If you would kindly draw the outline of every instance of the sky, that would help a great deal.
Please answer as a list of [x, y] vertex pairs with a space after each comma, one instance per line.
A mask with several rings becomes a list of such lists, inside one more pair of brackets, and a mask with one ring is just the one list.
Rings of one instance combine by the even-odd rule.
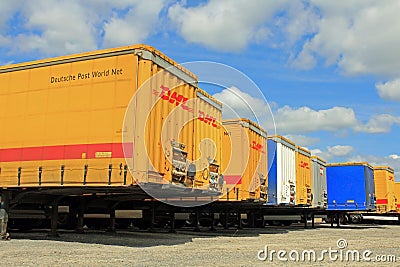
[[[0, 1], [0, 65], [4, 65], [106, 48], [142, 43], [153, 46], [179, 63], [195, 61], [210, 61], [231, 66], [249, 77], [260, 90], [268, 103], [275, 121], [276, 133], [285, 136], [329, 162], [366, 161], [373, 165], [389, 165], [396, 170], [396, 180], [400, 181], [400, 48], [400, 0], [375, 1], [369, 0], [349, 0], [345, 1], [319, 0], [302, 1], [298, 0], [210, 0], [206, 1], [130, 0], [75, 0], [63, 1], [42, 0], [30, 1]], [[235, 100], [229, 92], [233, 91], [250, 102], [255, 110], [265, 110], [265, 103], [245, 87], [227, 84], [227, 88], [204, 85], [209, 93], [231, 105], [235, 105]], [[261, 124], [271, 133], [270, 121], [260, 120]]]

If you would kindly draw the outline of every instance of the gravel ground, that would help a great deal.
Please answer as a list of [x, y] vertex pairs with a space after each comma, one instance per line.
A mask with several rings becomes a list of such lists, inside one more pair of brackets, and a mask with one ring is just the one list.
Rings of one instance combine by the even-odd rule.
[[[199, 233], [195, 233], [189, 229], [179, 231], [175, 235], [162, 230], [156, 233], [152, 233], [141, 231], [119, 231], [115, 233], [106, 233], [97, 231], [89, 231], [84, 234], [79, 234], [71, 232], [60, 232], [60, 238], [49, 238], [46, 231], [38, 231], [26, 233], [13, 233], [11, 241], [0, 241], [1, 266], [16, 266], [268, 266], [299, 266], [320, 266], [324, 265], [339, 266], [400, 266], [400, 225], [346, 225], [339, 228], [331, 228], [327, 225], [321, 224], [315, 229], [303, 229], [301, 224], [288, 227], [267, 227], [263, 229], [224, 230], [220, 229], [216, 232], [209, 232], [205, 228]], [[257, 255], [264, 257], [265, 253], [258, 254], [260, 250], [265, 250], [266, 245], [268, 249], [268, 255], [274, 250], [286, 250], [286, 255], [281, 254], [282, 258], [287, 258], [288, 262], [280, 261], [275, 252], [272, 263], [270, 259], [263, 261], [259, 260]], [[397, 262], [387, 263], [377, 263], [375, 256], [394, 255]], [[349, 250], [353, 251], [357, 250], [360, 255], [360, 262], [346, 261], [346, 254]], [[315, 262], [309, 261], [306, 253], [305, 262], [300, 259], [304, 250], [314, 250], [317, 258]], [[362, 254], [366, 249], [372, 252], [366, 255], [372, 260], [368, 262], [362, 259]], [[299, 254], [300, 261], [292, 261], [288, 257], [296, 258], [296, 250]], [[319, 259], [323, 250], [327, 250], [322, 263]], [[345, 239], [338, 245], [347, 247], [339, 249], [337, 242], [340, 239]], [[329, 259], [329, 248], [332, 259], [339, 257], [336, 261]], [[343, 256], [340, 262], [340, 252]]]

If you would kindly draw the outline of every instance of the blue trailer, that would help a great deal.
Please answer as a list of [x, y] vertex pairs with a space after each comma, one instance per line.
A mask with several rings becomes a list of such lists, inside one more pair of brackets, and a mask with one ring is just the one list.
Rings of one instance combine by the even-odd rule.
[[328, 210], [336, 211], [371, 211], [375, 210], [375, 200], [374, 177], [374, 173], [373, 168], [368, 163], [362, 162], [358, 163], [351, 163], [328, 164], [326, 168], [327, 176], [328, 206]]

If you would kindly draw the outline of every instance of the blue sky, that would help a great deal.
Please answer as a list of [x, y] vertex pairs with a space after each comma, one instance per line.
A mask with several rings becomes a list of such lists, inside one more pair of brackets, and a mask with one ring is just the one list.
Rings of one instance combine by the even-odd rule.
[[[278, 134], [284, 135], [330, 162], [365, 161], [375, 165], [391, 165], [396, 171], [396, 180], [400, 181], [400, 147], [398, 138], [400, 131], [400, 3], [396, 0], [377, 1], [365, 0], [342, 1], [324, 0], [301, 1], [227, 0], [191, 1], [86, 0], [54, 1], [46, 0], [26, 1], [0, 1], [0, 64], [3, 65], [111, 47], [140, 43], [152, 45], [178, 62], [199, 61], [212, 61], [232, 66], [245, 74], [256, 83], [270, 104], [276, 124]], [[234, 105], [226, 91], [219, 87], [205, 86], [210, 93]], [[235, 88], [255, 105], [260, 105], [246, 88]], [[260, 122], [268, 128], [267, 122]]]

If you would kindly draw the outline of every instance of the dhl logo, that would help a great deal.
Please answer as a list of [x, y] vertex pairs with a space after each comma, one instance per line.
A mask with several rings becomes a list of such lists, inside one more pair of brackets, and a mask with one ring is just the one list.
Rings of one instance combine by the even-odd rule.
[[260, 144], [255, 141], [252, 141], [252, 144], [250, 146], [251, 148], [256, 150], [264, 154], [265, 152], [263, 149], [263, 145]]
[[163, 85], [160, 86], [160, 87], [162, 91], [160, 92], [156, 90], [153, 90], [153, 94], [157, 95], [162, 99], [169, 102], [169, 103], [174, 104], [177, 106], [180, 106], [185, 110], [189, 112], [193, 112], [193, 109], [187, 106], [186, 103], [188, 99], [188, 98], [182, 95], [183, 94], [179, 94], [176, 92], [171, 92], [170, 88]]
[[394, 181], [394, 177], [393, 176], [389, 176], [389, 181]]
[[220, 126], [216, 124], [216, 118], [213, 117], [208, 114], [206, 114], [202, 111], [199, 111], [199, 114], [198, 119], [209, 125], [211, 125], [219, 130]]
[[[183, 95], [176, 92], [171, 93], [171, 89], [167, 86], [161, 85], [160, 87], [161, 89], [161, 93], [157, 90], [153, 89], [153, 94], [168, 102], [177, 106], [180, 106], [185, 110], [191, 113], [193, 113], [193, 108], [188, 107], [186, 103], [189, 99]], [[198, 119], [201, 121], [218, 129], [220, 128], [220, 126], [216, 124], [216, 118], [202, 111], [199, 111]]]
[[298, 165], [302, 168], [310, 169], [309, 164], [306, 162], [300, 161], [302, 162]]

